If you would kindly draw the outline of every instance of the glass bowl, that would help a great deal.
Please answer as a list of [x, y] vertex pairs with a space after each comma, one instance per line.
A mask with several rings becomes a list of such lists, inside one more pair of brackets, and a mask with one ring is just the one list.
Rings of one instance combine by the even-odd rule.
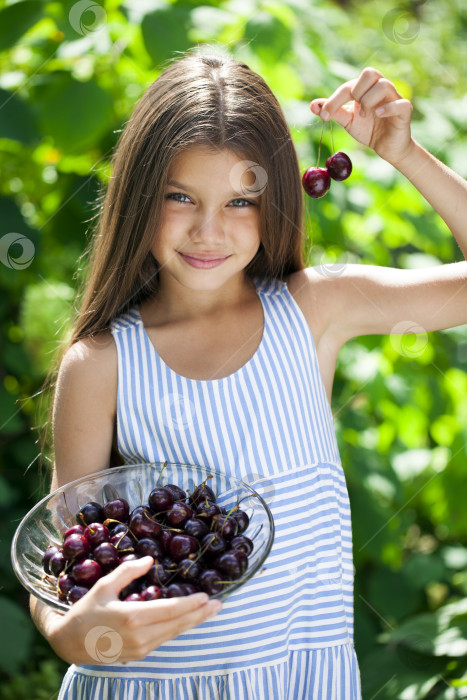
[[96, 501], [101, 504], [120, 497], [128, 501], [131, 509], [146, 502], [153, 488], [171, 483], [191, 492], [208, 477], [213, 476], [207, 482], [217, 496], [217, 504], [229, 509], [238, 504], [249, 516], [250, 524], [244, 534], [254, 542], [254, 548], [249, 558], [248, 568], [244, 576], [211, 598], [225, 598], [238, 589], [261, 569], [271, 549], [274, 538], [274, 523], [270, 509], [262, 497], [246, 483], [233, 477], [205, 467], [180, 463], [158, 462], [122, 466], [109, 468], [66, 484], [45, 497], [30, 510], [19, 524], [12, 541], [11, 556], [14, 571], [20, 582], [30, 593], [57, 610], [67, 611], [72, 605], [59, 600], [55, 591], [54, 577], [45, 575], [42, 563], [42, 555], [50, 544], [61, 545], [63, 532], [77, 523], [75, 515], [87, 502]]

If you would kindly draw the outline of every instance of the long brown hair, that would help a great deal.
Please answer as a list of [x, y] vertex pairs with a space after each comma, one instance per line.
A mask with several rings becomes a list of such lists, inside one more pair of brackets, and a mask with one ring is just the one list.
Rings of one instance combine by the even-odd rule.
[[246, 64], [226, 54], [203, 52], [196, 47], [168, 61], [165, 69], [143, 94], [120, 135], [112, 157], [112, 176], [106, 189], [101, 188], [90, 245], [83, 255], [90, 258], [77, 298], [80, 302], [68, 341], [60, 348], [53, 370], [55, 374], [66, 350], [77, 341], [108, 328], [111, 321], [131, 306], [156, 293], [158, 288], [157, 264], [150, 250], [160, 220], [169, 168], [174, 158], [182, 151], [192, 146], [203, 146], [213, 149], [228, 149], [260, 166], [267, 175], [267, 183], [259, 198], [260, 228], [260, 245], [256, 255], [245, 269], [245, 274], [284, 279], [287, 275], [304, 268], [303, 254], [306, 235], [302, 191], [298, 159], [289, 128], [280, 105], [265, 81]]

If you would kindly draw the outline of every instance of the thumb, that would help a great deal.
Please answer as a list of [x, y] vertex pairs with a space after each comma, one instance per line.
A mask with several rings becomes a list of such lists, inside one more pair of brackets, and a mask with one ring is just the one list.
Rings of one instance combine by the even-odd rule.
[[[346, 129], [352, 122], [353, 111], [352, 107], [348, 105], [343, 105], [332, 113], [332, 119], [341, 125]], [[310, 109], [314, 115], [320, 116], [323, 121], [329, 121], [330, 115], [327, 106], [328, 98], [317, 98], [310, 102]]]
[[104, 576], [96, 583], [94, 587], [98, 587], [105, 590], [106, 597], [113, 598], [117, 598], [121, 590], [135, 579], [144, 575], [154, 563], [154, 558], [148, 555], [135, 560], [127, 561], [119, 565], [113, 570]]

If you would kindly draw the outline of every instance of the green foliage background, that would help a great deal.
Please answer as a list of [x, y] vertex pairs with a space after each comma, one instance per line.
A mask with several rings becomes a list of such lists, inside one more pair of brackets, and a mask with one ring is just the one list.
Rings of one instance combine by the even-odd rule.
[[[461, 0], [403, 0], [397, 7], [387, 0], [214, 1], [110, 0], [104, 3], [28, 1], [0, 2], [0, 238], [13, 231], [33, 241], [33, 256], [21, 263], [22, 245], [13, 243], [0, 267], [1, 378], [0, 387], [0, 569], [1, 573], [0, 700], [55, 698], [67, 665], [55, 655], [29, 619], [27, 593], [20, 587], [9, 564], [11, 539], [21, 518], [47, 491], [39, 479], [37, 429], [45, 415], [39, 411], [40, 389], [58, 343], [65, 335], [76, 284], [77, 261], [84, 249], [98, 183], [109, 179], [109, 157], [120, 130], [146, 86], [158, 76], [160, 63], [175, 52], [207, 41], [245, 61], [264, 77], [279, 99], [290, 124], [303, 170], [316, 163], [321, 122], [308, 111], [311, 98], [325, 96], [369, 65], [378, 69], [414, 104], [413, 133], [420, 143], [463, 176], [467, 176], [466, 4]], [[369, 336], [348, 342], [339, 355], [332, 406], [352, 507], [355, 568], [355, 639], [365, 699], [444, 700], [467, 697], [467, 512], [466, 503], [467, 325], [422, 337], [422, 351], [406, 336]], [[451, 232], [406, 179], [336, 125], [333, 133], [337, 149], [349, 152], [355, 168], [349, 181], [333, 186], [324, 200], [307, 200], [308, 265], [347, 261], [411, 269], [463, 260]], [[330, 129], [325, 131], [320, 163], [330, 154]]]

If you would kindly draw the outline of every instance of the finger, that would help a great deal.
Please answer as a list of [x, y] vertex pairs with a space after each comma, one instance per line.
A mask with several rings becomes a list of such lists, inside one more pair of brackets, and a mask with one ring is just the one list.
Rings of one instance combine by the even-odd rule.
[[117, 599], [121, 590], [135, 579], [145, 574], [155, 562], [152, 556], [145, 556], [136, 560], [128, 561], [121, 564], [97, 581], [93, 588], [96, 594], [100, 596], [103, 602]]
[[203, 592], [194, 594], [171, 598], [162, 598], [152, 601], [116, 601], [113, 605], [113, 609], [124, 612], [127, 620], [131, 620], [131, 624], [138, 626], [153, 625], [167, 622], [168, 623], [175, 621], [182, 616], [196, 611], [200, 611], [208, 604], [209, 596]]
[[399, 116], [404, 123], [410, 121], [411, 116], [413, 109], [413, 105], [409, 100], [403, 99], [399, 99], [384, 104], [375, 109], [375, 114], [380, 118]]
[[363, 116], [372, 109], [381, 103], [402, 97], [397, 91], [394, 85], [389, 80], [382, 78], [369, 89], [359, 100], [360, 106], [360, 115]]
[[384, 76], [377, 70], [371, 67], [366, 67], [361, 73], [358, 79], [352, 81], [354, 84], [351, 91], [351, 99], [352, 99], [360, 103], [363, 97], [373, 85], [375, 85], [380, 79], [384, 79]]
[[341, 107], [352, 99], [351, 94], [355, 81], [349, 81], [341, 85], [330, 97], [325, 99], [321, 98], [312, 101], [311, 105], [312, 111], [320, 115], [323, 120], [326, 121], [331, 118], [340, 121], [336, 112], [340, 112], [340, 116], [346, 118], [346, 122], [350, 117], [346, 114], [342, 114]]
[[[325, 121], [333, 119], [345, 128], [352, 122], [352, 106], [340, 106], [336, 109], [329, 105], [330, 97], [327, 101], [325, 98], [317, 98], [310, 103], [310, 108], [313, 113], [321, 117]], [[342, 105], [349, 101], [350, 90], [346, 92], [342, 91], [342, 95], [340, 101]], [[332, 114], [327, 110], [333, 109]], [[339, 90], [344, 87], [343, 85]]]

